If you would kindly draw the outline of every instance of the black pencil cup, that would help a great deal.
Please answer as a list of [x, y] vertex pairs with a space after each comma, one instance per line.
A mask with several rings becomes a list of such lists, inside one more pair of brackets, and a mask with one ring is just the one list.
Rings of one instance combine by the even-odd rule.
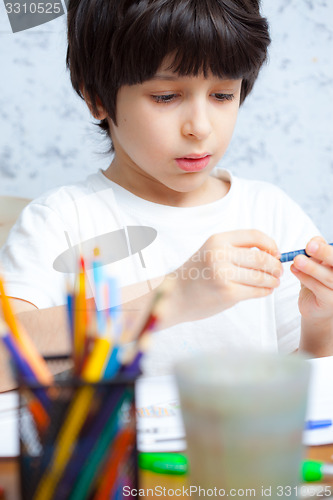
[[[65, 376], [59, 376], [52, 386], [47, 387], [35, 384], [29, 386], [21, 384], [19, 388], [20, 399], [19, 410], [20, 464], [22, 500], [93, 500], [132, 498], [132, 490], [138, 488], [136, 435], [134, 379], [119, 375], [113, 379], [91, 384], [83, 382], [72, 377], [69, 370]], [[62, 362], [63, 357], [55, 357], [46, 359], [51, 364]]]

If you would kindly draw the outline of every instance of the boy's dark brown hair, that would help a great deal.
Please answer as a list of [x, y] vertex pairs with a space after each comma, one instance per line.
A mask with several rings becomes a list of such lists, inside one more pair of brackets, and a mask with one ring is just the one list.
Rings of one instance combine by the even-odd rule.
[[[267, 56], [267, 50], [270, 40], [267, 21], [259, 14], [259, 0], [68, 0], [68, 46], [66, 62], [70, 71], [71, 81], [76, 92], [83, 98], [83, 90], [93, 112], [97, 114], [97, 103], [100, 102], [116, 125], [116, 107], [117, 93], [121, 86], [141, 83], [153, 77], [167, 55], [173, 55], [173, 62], [170, 68], [181, 76], [197, 75], [202, 71], [206, 76], [209, 71], [219, 78], [239, 79], [243, 77], [240, 102], [242, 103], [251, 90], [261, 67]], [[110, 136], [107, 119], [100, 121], [99, 126]]]

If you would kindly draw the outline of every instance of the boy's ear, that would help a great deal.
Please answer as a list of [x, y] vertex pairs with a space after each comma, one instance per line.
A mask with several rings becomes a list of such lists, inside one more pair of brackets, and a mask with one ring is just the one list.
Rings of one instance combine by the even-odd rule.
[[97, 95], [96, 98], [96, 105], [98, 113], [94, 112], [90, 99], [84, 88], [81, 88], [81, 92], [88, 107], [93, 117], [99, 120], [103, 120], [103, 119], [107, 118], [108, 114], [104, 108], [99, 97]]

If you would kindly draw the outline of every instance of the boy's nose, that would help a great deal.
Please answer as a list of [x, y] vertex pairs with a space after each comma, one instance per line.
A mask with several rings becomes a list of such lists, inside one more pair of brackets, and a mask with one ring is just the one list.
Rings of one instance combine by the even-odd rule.
[[182, 133], [186, 136], [193, 139], [202, 140], [209, 136], [212, 130], [212, 126], [206, 105], [198, 104], [190, 107], [184, 113], [182, 119]]

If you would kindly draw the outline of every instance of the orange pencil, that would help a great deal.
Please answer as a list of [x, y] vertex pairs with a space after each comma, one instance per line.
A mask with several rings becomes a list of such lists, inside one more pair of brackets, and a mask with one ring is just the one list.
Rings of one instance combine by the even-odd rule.
[[32, 395], [28, 395], [28, 407], [31, 414], [36, 424], [38, 431], [43, 435], [50, 423], [50, 419], [47, 413], [42, 405], [38, 399]]

